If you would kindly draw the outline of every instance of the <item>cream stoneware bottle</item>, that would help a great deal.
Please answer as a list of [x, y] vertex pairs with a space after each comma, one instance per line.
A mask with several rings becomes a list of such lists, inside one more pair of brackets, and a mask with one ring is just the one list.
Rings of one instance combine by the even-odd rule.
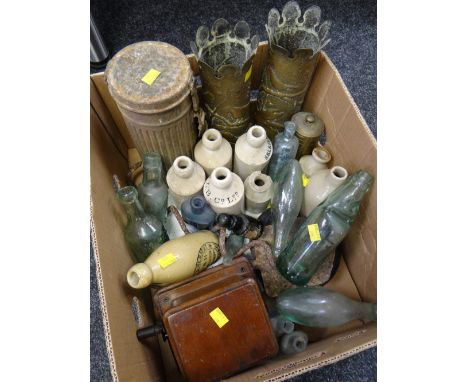
[[201, 194], [205, 180], [205, 173], [202, 167], [197, 163], [185, 156], [181, 156], [176, 158], [169, 170], [166, 178], [169, 189], [170, 197], [169, 199], [173, 202], [178, 209], [180, 209], [183, 202], [193, 196]]
[[272, 142], [268, 139], [264, 128], [258, 125], [253, 125], [246, 133], [239, 137], [235, 145], [234, 166], [234, 172], [239, 175], [243, 182], [253, 171], [263, 171], [267, 167], [272, 155]]
[[301, 215], [307, 217], [312, 211], [316, 207], [326, 199], [331, 192], [332, 192], [346, 180], [348, 176], [348, 171], [344, 168], [339, 166], [335, 166], [330, 169], [322, 170], [313, 174], [309, 179], [309, 183], [305, 188], [303, 202], [301, 208]]
[[199, 231], [167, 242], [159, 247], [142, 263], [137, 263], [130, 268], [127, 273], [127, 281], [130, 286], [136, 289], [144, 288], [152, 284], [165, 285], [181, 281], [199, 273], [215, 262], [220, 256], [219, 241], [217, 235], [209, 231]]
[[311, 155], [306, 155], [301, 157], [299, 161], [303, 172], [309, 178], [315, 173], [322, 170], [327, 169], [327, 164], [331, 159], [331, 155], [325, 148], [321, 147], [317, 147], [313, 149], [313, 150]]
[[259, 171], [256, 171], [247, 177], [244, 183], [245, 197], [245, 204], [244, 213], [252, 217], [257, 218], [267, 209], [272, 197], [272, 187], [273, 183], [269, 175], [263, 174]]
[[228, 168], [222, 167], [217, 167], [211, 174], [204, 184], [203, 193], [205, 198], [209, 203], [212, 209], [217, 213], [223, 213], [236, 215], [242, 213], [242, 209], [244, 204], [244, 184], [238, 175], [232, 172]]
[[195, 161], [201, 165], [208, 177], [214, 169], [218, 167], [225, 167], [232, 170], [232, 148], [228, 141], [224, 139], [219, 131], [215, 129], [208, 129], [203, 135], [201, 140], [195, 145], [194, 154]]

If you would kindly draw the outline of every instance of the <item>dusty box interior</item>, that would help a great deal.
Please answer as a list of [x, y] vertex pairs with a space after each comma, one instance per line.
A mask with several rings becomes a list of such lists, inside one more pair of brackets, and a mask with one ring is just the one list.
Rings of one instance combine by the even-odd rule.
[[[121, 115], [108, 92], [103, 73], [91, 75], [91, 226], [107, 348], [114, 380], [129, 381], [160, 381], [175, 380], [174, 367], [170, 359], [166, 362], [166, 374], [161, 359], [169, 357], [167, 346], [162, 346], [162, 352], [156, 340], [144, 346], [136, 339], [136, 329], [153, 323], [147, 291], [136, 292], [126, 284], [126, 272], [132, 264], [131, 258], [127, 251], [121, 227], [125, 217], [112, 188], [112, 175], [116, 174], [123, 180], [126, 174], [128, 150], [133, 144]], [[362, 206], [361, 211], [349, 234], [339, 248], [342, 254], [342, 259], [336, 274], [326, 286], [352, 298], [376, 302], [377, 224], [376, 198], [377, 188], [376, 142], [336, 69], [327, 56], [322, 52], [304, 104], [304, 111], [315, 111], [323, 120], [326, 127], [326, 144], [333, 156], [333, 163], [345, 166], [350, 173], [362, 168], [374, 176], [376, 181]], [[278, 381], [336, 361], [375, 345], [377, 332], [376, 324], [364, 324], [358, 320], [333, 329], [310, 329], [308, 333], [311, 341], [306, 351], [289, 357], [282, 356], [230, 378], [233, 381]], [[252, 89], [258, 88], [267, 51], [267, 43], [260, 43], [254, 62], [252, 76]], [[188, 55], [194, 74], [198, 73], [196, 61], [193, 56]]]

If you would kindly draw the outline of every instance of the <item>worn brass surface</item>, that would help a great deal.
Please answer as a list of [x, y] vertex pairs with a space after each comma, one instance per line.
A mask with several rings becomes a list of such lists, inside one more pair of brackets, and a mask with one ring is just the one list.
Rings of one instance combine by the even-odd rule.
[[304, 112], [300, 112], [295, 114], [290, 118], [296, 124], [297, 128], [295, 134], [299, 141], [299, 147], [297, 152], [296, 159], [300, 159], [302, 156], [311, 154], [313, 149], [315, 148], [319, 141], [320, 137], [324, 130], [324, 123], [317, 115], [313, 113]]

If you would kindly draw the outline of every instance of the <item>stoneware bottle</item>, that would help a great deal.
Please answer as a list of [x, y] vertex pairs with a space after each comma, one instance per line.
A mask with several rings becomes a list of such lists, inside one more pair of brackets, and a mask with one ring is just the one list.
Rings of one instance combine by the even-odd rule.
[[308, 337], [306, 333], [302, 331], [293, 331], [292, 333], [286, 334], [281, 337], [280, 342], [280, 349], [281, 353], [287, 355], [299, 353], [305, 350], [307, 346], [308, 342]]
[[195, 196], [187, 200], [182, 203], [181, 210], [182, 216], [185, 222], [194, 226], [198, 229], [206, 229], [211, 226], [214, 221], [216, 217], [216, 214], [205, 199], [204, 197], [200, 196]]
[[263, 174], [259, 171], [255, 171], [247, 177], [244, 183], [245, 195], [245, 206], [244, 213], [252, 217], [257, 218], [266, 210], [272, 198], [273, 186], [272, 180], [267, 174]]
[[303, 172], [306, 176], [310, 178], [313, 174], [321, 170], [327, 169], [327, 164], [331, 159], [331, 155], [328, 150], [322, 147], [317, 147], [313, 149], [313, 150], [311, 155], [306, 155], [300, 158], [299, 162], [301, 166]]
[[185, 156], [181, 156], [176, 158], [169, 170], [166, 178], [169, 190], [176, 207], [180, 209], [183, 202], [189, 199], [193, 196], [201, 194], [205, 180], [205, 174], [203, 168], [197, 163]]
[[347, 171], [345, 168], [338, 166], [334, 166], [333, 168], [319, 171], [311, 176], [307, 185], [304, 190], [304, 196], [301, 208], [301, 215], [307, 217], [315, 207], [316, 207], [328, 197], [328, 195], [341, 185], [347, 179], [348, 175]]
[[144, 262], [136, 264], [130, 268], [127, 274], [127, 281], [130, 286], [136, 289], [145, 288], [151, 284], [162, 285], [160, 286], [178, 282], [197, 274], [205, 269], [219, 258], [220, 254], [218, 236], [210, 231], [200, 231], [195, 233], [191, 233], [184, 236], [167, 242], [154, 251]]
[[258, 125], [253, 125], [246, 133], [239, 137], [235, 145], [234, 168], [234, 172], [239, 175], [243, 182], [253, 171], [262, 171], [267, 167], [272, 155], [272, 142], [268, 139], [264, 128]]
[[225, 167], [232, 170], [232, 148], [228, 141], [224, 139], [219, 131], [215, 129], [208, 129], [203, 135], [201, 140], [195, 145], [194, 154], [195, 161], [201, 165], [208, 177], [214, 169], [218, 167]]
[[377, 304], [358, 301], [353, 300], [337, 292], [321, 287], [299, 287], [282, 291], [276, 301], [276, 306], [281, 316], [301, 325], [312, 327], [332, 327], [340, 325], [353, 320], [377, 321]]
[[139, 199], [143, 206], [145, 212], [157, 216], [160, 221], [164, 224], [166, 219], [167, 213], [168, 188], [163, 178], [162, 165], [162, 160], [160, 154], [152, 152], [152, 153], [145, 154], [143, 162], [143, 180], [138, 187]]
[[299, 143], [298, 138], [294, 134], [296, 130], [295, 122], [287, 121], [284, 124], [284, 130], [276, 135], [274, 141], [272, 157], [268, 169], [268, 174], [274, 182], [275, 181], [281, 169], [291, 159], [295, 159]]
[[222, 167], [217, 167], [211, 174], [206, 181], [203, 188], [203, 193], [205, 198], [209, 203], [212, 209], [217, 213], [224, 213], [237, 215], [240, 214], [244, 203], [244, 186], [242, 181], [238, 175], [232, 172], [228, 168]]

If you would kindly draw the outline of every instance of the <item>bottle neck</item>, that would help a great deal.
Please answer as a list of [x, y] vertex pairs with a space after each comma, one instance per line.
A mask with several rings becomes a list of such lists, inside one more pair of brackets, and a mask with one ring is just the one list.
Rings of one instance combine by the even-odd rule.
[[157, 186], [161, 185], [161, 168], [146, 168], [144, 169], [143, 178], [143, 184], [148, 185], [146, 184], [152, 183], [156, 185]]
[[144, 170], [143, 175], [143, 183], [155, 182], [158, 186], [160, 184], [162, 176], [162, 161], [161, 157], [159, 153], [152, 152], [145, 154], [143, 162], [143, 166]]
[[258, 125], [254, 125], [247, 131], [246, 136], [246, 140], [249, 145], [256, 148], [260, 147], [265, 143], [267, 138], [266, 135], [264, 128]]
[[216, 151], [217, 150], [221, 147], [222, 143], [222, 138], [221, 134], [218, 130], [214, 129], [208, 129], [204, 134], [202, 138], [202, 143], [205, 148], [212, 151]]
[[120, 202], [124, 207], [128, 217], [129, 221], [144, 217], [145, 213], [141, 204], [138, 199], [138, 195], [137, 190], [131, 186], [127, 186], [120, 189], [117, 193]]
[[173, 170], [175, 174], [179, 177], [184, 178], [188, 178], [193, 174], [194, 170], [194, 164], [192, 160], [188, 157], [184, 156], [177, 157], [173, 164]]
[[233, 176], [230, 170], [224, 167], [217, 167], [212, 173], [210, 177], [211, 181], [211, 182], [215, 187], [220, 189], [224, 189], [228, 188], [231, 184], [233, 179]]
[[297, 127], [295, 123], [291, 121], [286, 121], [284, 124], [284, 138], [287, 140], [289, 140], [293, 138]]
[[367, 321], [377, 321], [377, 304], [373, 303], [361, 302], [355, 302], [360, 305], [358, 309], [360, 313], [358, 319], [364, 320]]

